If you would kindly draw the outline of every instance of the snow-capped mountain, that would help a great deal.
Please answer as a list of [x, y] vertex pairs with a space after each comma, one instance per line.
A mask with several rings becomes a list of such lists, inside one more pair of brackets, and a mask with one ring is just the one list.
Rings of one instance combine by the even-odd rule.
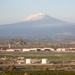
[[61, 20], [59, 20], [50, 16], [46, 14], [40, 13], [36, 14], [34, 14], [30, 16], [29, 16], [22, 21], [20, 22], [11, 24], [3, 25], [0, 26], [0, 37], [10, 37], [8, 36], [13, 37], [21, 38], [22, 36], [22, 38], [27, 37], [50, 37], [48, 38], [52, 37], [63, 36], [69, 36], [67, 37], [71, 36], [75, 36], [75, 24], [70, 24]]
[[33, 21], [38, 20], [45, 19], [49, 17], [48, 15], [41, 13], [37, 13], [39, 14], [34, 14], [30, 16], [27, 17], [27, 19], [26, 17], [24, 21]]
[[46, 23], [50, 24], [53, 24], [58, 23], [56, 24], [61, 23], [67, 23], [61, 20], [59, 20], [48, 15], [43, 13], [36, 13], [38, 14], [34, 14], [30, 16], [29, 16], [22, 21], [25, 22], [36, 22], [40, 23], [38, 22], [46, 24], [44, 23], [48, 24]]

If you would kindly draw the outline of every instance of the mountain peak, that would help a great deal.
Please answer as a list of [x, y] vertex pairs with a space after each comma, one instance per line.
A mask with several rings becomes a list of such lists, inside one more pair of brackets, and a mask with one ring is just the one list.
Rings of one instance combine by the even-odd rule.
[[39, 13], [34, 15], [41, 15], [39, 16], [47, 15], [43, 13]]
[[24, 19], [23, 22], [34, 22], [34, 21], [38, 23], [36, 24], [40, 23], [41, 25], [41, 23], [46, 24], [55, 24], [53, 25], [59, 24], [57, 25], [65, 23], [64, 21], [54, 18], [46, 14], [42, 13], [36, 13], [38, 14], [33, 14]]
[[34, 14], [30, 16], [28, 16], [28, 17], [23, 20], [25, 21], [33, 21], [42, 19], [48, 16], [47, 14], [41, 13], [36, 13], [38, 14]]

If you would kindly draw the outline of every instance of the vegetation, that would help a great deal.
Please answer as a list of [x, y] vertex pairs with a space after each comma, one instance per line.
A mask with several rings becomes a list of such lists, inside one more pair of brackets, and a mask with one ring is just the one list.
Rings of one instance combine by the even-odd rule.
[[10, 58], [16, 58], [21, 56], [22, 57], [34, 59], [32, 58], [40, 58], [38, 59], [46, 58], [50, 60], [50, 61], [55, 60], [57, 61], [62, 60], [60, 61], [65, 60], [74, 60], [75, 58], [75, 53], [61, 53], [57, 52], [59, 53], [46, 52], [22, 52], [24, 53], [17, 52], [9, 53], [11, 52], [7, 53], [6, 52], [4, 53], [0, 53], [0, 58], [3, 57], [7, 56], [5, 57]]
[[43, 70], [38, 70], [40, 71], [3, 71], [2, 73], [5, 75], [75, 75], [75, 71], [58, 71], [54, 70], [56, 71]]

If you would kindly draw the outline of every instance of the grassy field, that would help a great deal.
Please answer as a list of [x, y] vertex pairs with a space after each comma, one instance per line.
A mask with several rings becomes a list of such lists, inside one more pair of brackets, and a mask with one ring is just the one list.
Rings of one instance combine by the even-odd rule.
[[38, 71], [32, 70], [34, 71], [3, 71], [1, 72], [5, 75], [75, 75], [75, 71], [54, 71], [42, 70]]
[[13, 58], [22, 57], [29, 58], [34, 59], [32, 58], [37, 58], [41, 59], [42, 58], [46, 58], [50, 60], [58, 60], [56, 61], [61, 60], [74, 60], [75, 58], [75, 53], [63, 53], [49, 52], [20, 52], [22, 53], [18, 52], [12, 52], [14, 53], [10, 52], [12, 53], [2, 52], [4, 53], [0, 53], [0, 59], [2, 57], [6, 57], [4, 56], [11, 58], [12, 57]]

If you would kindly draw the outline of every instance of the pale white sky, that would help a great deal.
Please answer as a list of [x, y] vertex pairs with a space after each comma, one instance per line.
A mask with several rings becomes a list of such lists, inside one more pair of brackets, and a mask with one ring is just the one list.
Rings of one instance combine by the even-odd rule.
[[49, 15], [58, 19], [60, 19], [68, 22], [75, 23], [75, 0], [0, 0], [0, 24], [12, 23], [21, 21], [22, 19], [23, 21], [23, 17], [24, 18], [31, 15], [31, 14], [40, 13], [40, 12], [45, 13]]

